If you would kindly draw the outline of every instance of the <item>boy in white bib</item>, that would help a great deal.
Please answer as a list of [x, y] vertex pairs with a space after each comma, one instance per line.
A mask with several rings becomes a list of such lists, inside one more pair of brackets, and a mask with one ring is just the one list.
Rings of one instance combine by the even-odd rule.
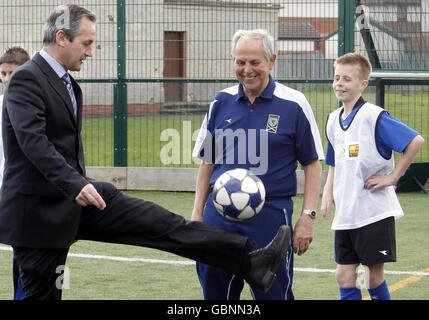
[[[382, 108], [364, 101], [361, 95], [367, 86], [372, 67], [367, 58], [357, 53], [349, 53], [338, 58], [334, 65], [335, 69], [333, 89], [342, 106], [328, 116], [326, 127], [328, 142], [326, 162], [329, 166], [327, 179], [323, 192], [321, 210], [324, 217], [328, 217], [334, 203], [336, 209], [332, 227], [335, 231], [335, 259], [337, 263], [336, 279], [340, 289], [340, 299], [362, 299], [361, 291], [356, 285], [359, 264], [365, 265], [366, 277], [366, 285], [372, 299], [391, 299], [384, 275], [384, 262], [396, 261], [395, 228], [394, 220], [404, 215], [393, 187], [406, 170], [425, 140], [417, 132], [390, 115]], [[403, 153], [395, 169], [392, 151]]]

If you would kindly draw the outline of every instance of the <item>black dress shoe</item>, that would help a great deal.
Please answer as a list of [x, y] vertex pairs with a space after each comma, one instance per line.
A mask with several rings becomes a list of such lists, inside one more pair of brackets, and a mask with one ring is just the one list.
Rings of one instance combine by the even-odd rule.
[[271, 287], [276, 275], [276, 272], [285, 258], [287, 253], [290, 241], [290, 228], [285, 225], [280, 227], [276, 235], [268, 245], [263, 248], [249, 252], [250, 268], [245, 279], [253, 289], [257, 289], [266, 293]]

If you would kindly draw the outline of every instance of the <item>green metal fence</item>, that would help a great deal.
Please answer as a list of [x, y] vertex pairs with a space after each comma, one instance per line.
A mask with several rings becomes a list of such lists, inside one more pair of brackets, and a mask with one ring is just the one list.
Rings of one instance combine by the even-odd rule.
[[[91, 0], [76, 2], [97, 14], [97, 37], [94, 49], [94, 56], [86, 61], [81, 72], [74, 75], [81, 84], [84, 94], [84, 117], [83, 134], [87, 166], [197, 167], [197, 163], [190, 156], [197, 132], [211, 99], [217, 91], [236, 83], [230, 56], [230, 39], [237, 29], [265, 28], [275, 36], [278, 56], [273, 74], [278, 81], [302, 91], [312, 105], [322, 137], [327, 114], [339, 106], [331, 89], [333, 60], [340, 54], [356, 51], [366, 54], [372, 62], [376, 72], [396, 72], [396, 77], [374, 77], [364, 96], [367, 100], [382, 105], [392, 114], [416, 129], [425, 137], [429, 137], [429, 77], [424, 77], [429, 71], [428, 47], [429, 39], [429, 0], [410, 1], [292, 0], [236, 1], [192, 0]], [[63, 1], [29, 1], [17, 0], [12, 3], [1, 0], [0, 5], [0, 50], [16, 45], [22, 46], [32, 54], [41, 48], [43, 20]], [[417, 156], [416, 161], [429, 161], [429, 152], [427, 143]]]

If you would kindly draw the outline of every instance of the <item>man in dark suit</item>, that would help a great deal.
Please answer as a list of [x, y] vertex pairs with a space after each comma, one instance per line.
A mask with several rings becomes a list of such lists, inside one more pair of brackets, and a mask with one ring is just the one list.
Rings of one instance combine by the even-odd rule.
[[64, 266], [70, 245], [77, 239], [83, 239], [144, 246], [170, 252], [199, 261], [221, 267], [241, 275], [253, 286], [264, 291], [269, 289], [276, 271], [286, 254], [290, 236], [289, 229], [281, 228], [271, 243], [264, 248], [252, 251], [248, 238], [227, 233], [199, 222], [191, 222], [151, 202], [127, 196], [108, 183], [90, 180], [85, 174], [84, 156], [81, 136], [82, 112], [82, 91], [67, 71], [79, 71], [84, 60], [92, 55], [92, 47], [95, 37], [95, 15], [84, 8], [74, 5], [59, 6], [50, 16], [45, 26], [42, 50], [23, 66], [15, 70], [5, 94], [3, 113], [3, 133], [5, 156], [5, 172], [0, 204], [0, 241], [13, 246], [26, 299], [61, 299], [61, 287], [57, 287], [58, 267]]

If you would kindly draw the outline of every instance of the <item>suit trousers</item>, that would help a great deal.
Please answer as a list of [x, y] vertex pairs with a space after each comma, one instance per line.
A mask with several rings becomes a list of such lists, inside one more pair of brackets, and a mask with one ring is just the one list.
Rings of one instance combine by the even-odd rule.
[[[80, 226], [76, 236], [76, 240], [80, 239], [147, 247], [169, 252], [194, 260], [219, 267], [241, 275], [245, 275], [248, 267], [248, 238], [243, 236], [229, 233], [200, 222], [189, 221], [152, 202], [137, 198], [131, 197], [119, 191], [111, 183], [91, 181], [106, 203], [106, 208], [101, 211], [92, 206], [82, 207]], [[69, 248], [30, 248], [14, 247], [16, 260], [22, 280], [24, 299], [61, 299], [61, 285], [58, 289], [59, 270], [64, 266]]]

